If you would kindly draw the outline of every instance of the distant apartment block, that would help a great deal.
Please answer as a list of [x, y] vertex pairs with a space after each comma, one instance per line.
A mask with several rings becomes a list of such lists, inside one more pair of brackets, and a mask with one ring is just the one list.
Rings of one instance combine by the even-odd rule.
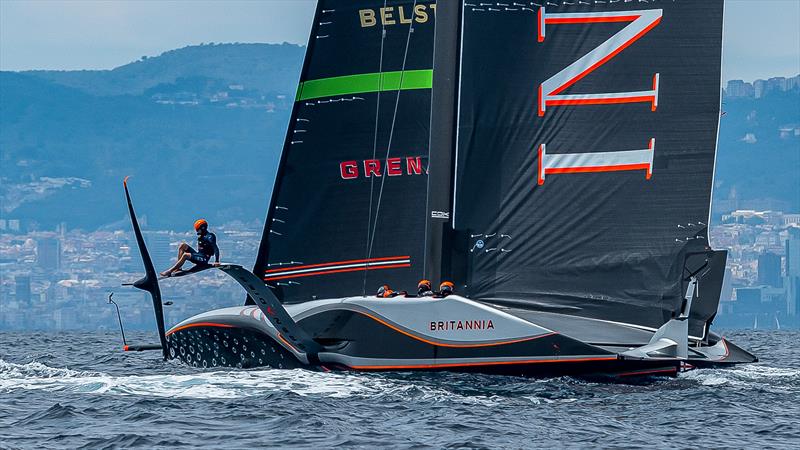
[[15, 297], [16, 301], [24, 306], [28, 306], [31, 302], [31, 277], [27, 275], [17, 275], [15, 278]]
[[724, 91], [727, 98], [761, 98], [771, 92], [785, 92], [800, 89], [800, 75], [788, 78], [784, 77], [774, 77], [767, 80], [758, 79], [751, 83], [740, 80], [730, 80], [727, 85]]
[[61, 246], [59, 240], [51, 238], [45, 238], [37, 240], [37, 265], [41, 268], [45, 270], [54, 272], [60, 270], [61, 256]]
[[754, 97], [754, 90], [753, 85], [742, 80], [732, 80], [728, 82], [727, 87], [725, 91], [727, 96], [732, 98], [747, 97]]
[[783, 287], [781, 264], [781, 259], [780, 255], [766, 252], [758, 256], [758, 270], [757, 277], [758, 284], [774, 287]]

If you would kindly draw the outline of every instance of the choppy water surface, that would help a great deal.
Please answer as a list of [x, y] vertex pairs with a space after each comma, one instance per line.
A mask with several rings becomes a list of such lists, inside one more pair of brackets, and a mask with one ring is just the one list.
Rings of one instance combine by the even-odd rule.
[[[118, 336], [111, 334], [0, 334], [0, 448], [155, 447], [188, 447], [241, 448], [262, 446], [301, 447], [515, 447], [694, 447], [800, 447], [800, 332], [733, 332], [726, 335], [760, 356], [761, 363], [724, 370], [697, 370], [681, 374], [677, 379], [656, 379], [637, 384], [601, 384], [569, 378], [538, 380], [481, 375], [392, 373], [388, 374], [322, 373], [298, 370], [203, 371], [161, 361], [157, 352], [126, 354], [119, 352]], [[132, 339], [139, 343], [148, 338], [139, 334]]]

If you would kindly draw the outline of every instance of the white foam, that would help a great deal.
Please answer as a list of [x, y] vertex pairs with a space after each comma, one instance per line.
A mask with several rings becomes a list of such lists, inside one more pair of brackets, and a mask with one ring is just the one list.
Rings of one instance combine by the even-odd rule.
[[758, 386], [776, 389], [800, 391], [800, 370], [789, 368], [781, 368], [762, 365], [745, 365], [727, 369], [698, 369], [687, 372], [681, 377], [695, 380], [706, 386], [727, 385], [744, 387], [749, 386]]
[[63, 368], [53, 368], [37, 362], [22, 364], [6, 362], [0, 359], [0, 394], [21, 390], [41, 390], [55, 392], [183, 398], [210, 399], [236, 398], [258, 396], [276, 392], [289, 392], [304, 396], [316, 395], [336, 398], [358, 396], [372, 397], [382, 395], [404, 398], [412, 395], [417, 399], [459, 401], [465, 403], [493, 404], [502, 400], [492, 396], [470, 395], [459, 395], [442, 388], [426, 386], [402, 381], [349, 373], [322, 373], [299, 369], [293, 370], [244, 370], [201, 372], [183, 375], [166, 374], [148, 375], [112, 375], [101, 372], [84, 372]]

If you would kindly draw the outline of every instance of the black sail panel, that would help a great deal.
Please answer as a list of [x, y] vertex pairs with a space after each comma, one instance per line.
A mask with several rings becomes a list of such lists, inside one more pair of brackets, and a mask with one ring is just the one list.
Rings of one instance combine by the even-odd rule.
[[[723, 1], [657, 0], [646, 2], [541, 2], [545, 7], [527, 3], [522, 7], [492, 7], [493, 2], [465, 6], [464, 15], [454, 223], [467, 259], [466, 292], [473, 297], [655, 328], [666, 322], [679, 308], [684, 294], [687, 256], [708, 250], [707, 230], [719, 116], [722, 15]], [[691, 334], [696, 336], [713, 314], [713, 307], [692, 321]]]
[[316, 15], [255, 269], [283, 302], [299, 302], [320, 298], [374, 293], [377, 286], [387, 283], [394, 288], [411, 289], [422, 272], [431, 92], [435, 3], [429, 1], [323, 0], [318, 3]]

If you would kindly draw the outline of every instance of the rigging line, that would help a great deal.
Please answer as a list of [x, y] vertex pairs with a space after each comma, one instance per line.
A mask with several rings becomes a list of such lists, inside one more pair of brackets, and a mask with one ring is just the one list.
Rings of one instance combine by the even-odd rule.
[[[396, 96], [393, 115], [389, 135], [386, 153], [384, 160], [388, 159], [390, 153], [398, 109], [400, 93], [402, 92], [402, 87], [411, 35], [413, 30], [413, 20], [409, 25], [400, 76], [399, 84]], [[371, 236], [367, 256], [368, 260], [371, 257], [382, 198], [386, 176], [382, 176], [376, 208], [375, 219], [373, 223]], [[417, 0], [413, 0], [412, 11], [416, 9]]]
[[[375, 123], [372, 159], [375, 160], [377, 149], [377, 145], [379, 125], [380, 100], [382, 88], [383, 77], [382, 73], [384, 49], [384, 45], [386, 37], [386, 25], [382, 19], [381, 39], [379, 65], [379, 70], [378, 91], [376, 95]], [[368, 217], [368, 222], [366, 232], [365, 250], [367, 251], [366, 259], [369, 259], [371, 251], [370, 246], [370, 229], [372, 225], [372, 211], [374, 187], [374, 177], [370, 177], [370, 193]], [[362, 296], [366, 296], [366, 286], [368, 273], [365, 269], [363, 279]], [[384, 11], [386, 10], [387, 0], [384, 0]], [[401, 80], [401, 88], [402, 86], [402, 78]]]

